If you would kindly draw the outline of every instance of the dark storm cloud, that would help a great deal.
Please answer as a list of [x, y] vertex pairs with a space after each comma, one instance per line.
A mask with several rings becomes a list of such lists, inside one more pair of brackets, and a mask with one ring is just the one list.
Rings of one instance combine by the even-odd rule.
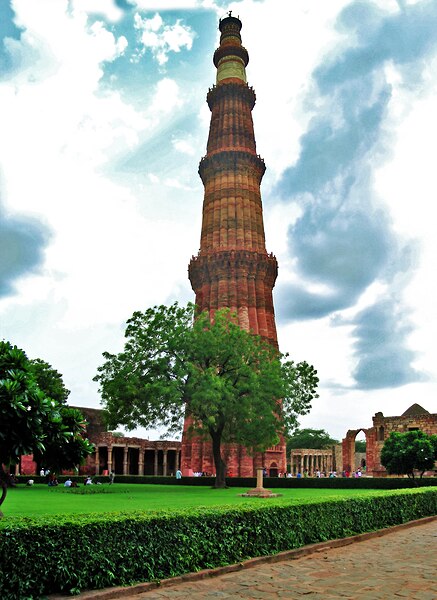
[[[317, 203], [306, 208], [303, 215], [289, 231], [289, 244], [291, 255], [297, 257], [295, 273], [305, 279], [306, 285], [287, 284], [278, 287], [279, 318], [290, 319], [310, 319], [323, 317], [354, 304], [363, 290], [375, 280], [387, 265], [391, 250], [392, 237], [388, 232], [388, 224], [386, 214], [381, 210], [374, 209], [363, 201], [364, 207], [358, 200], [350, 198], [350, 204], [331, 207]], [[324, 292], [312, 293], [308, 291], [309, 284], [323, 284]]]
[[390, 86], [384, 86], [375, 99], [369, 98], [366, 103], [362, 101], [363, 93], [368, 95], [368, 88], [373, 85], [370, 79], [348, 88], [339, 90], [333, 99], [332, 105], [341, 109], [341, 126], [332, 120], [332, 113], [318, 116], [310, 122], [309, 131], [301, 138], [301, 150], [298, 162], [284, 173], [279, 189], [283, 196], [290, 193], [294, 195], [305, 192], [316, 193], [339, 176], [349, 178], [339, 193], [344, 197], [348, 190], [348, 185], [357, 163], [378, 142], [381, 125], [391, 93]]
[[20, 277], [36, 270], [43, 263], [43, 252], [49, 237], [47, 229], [36, 221], [20, 217], [8, 218], [1, 211], [0, 206], [0, 298], [13, 293], [13, 284]]
[[[336, 25], [348, 39], [349, 46], [335, 49], [314, 71], [312, 97], [316, 112], [300, 142], [301, 151], [297, 162], [285, 171], [275, 190], [276, 195], [284, 202], [296, 204], [301, 208], [301, 216], [289, 227], [288, 244], [297, 282], [279, 284], [276, 294], [279, 320], [286, 321], [321, 318], [353, 306], [372, 282], [390, 283], [396, 275], [414, 267], [410, 260], [414, 243], [397, 238], [383, 204], [373, 191], [372, 172], [387, 155], [389, 136], [385, 122], [393, 90], [386, 79], [385, 68], [390, 63], [401, 72], [403, 85], [412, 88], [419, 82], [426, 60], [436, 49], [437, 2], [425, 0], [416, 4], [401, 6], [399, 11], [388, 13], [368, 2], [353, 2], [343, 10]], [[407, 337], [411, 331], [408, 310], [402, 307], [402, 290], [399, 286], [396, 298], [391, 295], [360, 313], [354, 326], [357, 366], [354, 373], [357, 386], [364, 388], [392, 386], [419, 379], [420, 375], [410, 367], [415, 355], [407, 347]], [[383, 372], [375, 368], [376, 356], [391, 364]]]
[[426, 0], [412, 5], [403, 5], [399, 12], [388, 15], [367, 1], [353, 3], [345, 8], [339, 16], [337, 27], [347, 33], [356, 37], [357, 45], [316, 69], [314, 74], [320, 90], [324, 94], [344, 83], [361, 78], [378, 69], [386, 62], [393, 61], [399, 67], [408, 67], [414, 65], [414, 72], [408, 74], [409, 78], [419, 75], [425, 59], [435, 48], [437, 44], [436, 28], [437, 16], [437, 2], [433, 0]]
[[407, 310], [395, 297], [387, 297], [358, 313], [351, 322], [354, 326], [353, 336], [355, 337], [354, 350], [354, 356], [357, 362], [352, 374], [356, 383], [355, 387], [362, 389], [376, 389], [399, 386], [426, 378], [411, 366], [416, 354], [405, 346], [405, 339], [414, 331]]

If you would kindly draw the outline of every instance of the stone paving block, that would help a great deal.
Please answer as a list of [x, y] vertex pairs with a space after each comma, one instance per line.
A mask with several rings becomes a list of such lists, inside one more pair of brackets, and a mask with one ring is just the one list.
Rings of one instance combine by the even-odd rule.
[[436, 600], [437, 596], [437, 592], [428, 591], [424, 591], [422, 592], [418, 592], [416, 593], [411, 597], [415, 600]]

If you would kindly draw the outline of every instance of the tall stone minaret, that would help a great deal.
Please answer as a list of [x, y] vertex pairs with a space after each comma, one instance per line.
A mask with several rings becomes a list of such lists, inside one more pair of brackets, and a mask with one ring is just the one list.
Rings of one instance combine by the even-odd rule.
[[[241, 20], [230, 15], [219, 22], [221, 35], [219, 48], [215, 51], [213, 61], [217, 71], [216, 85], [207, 93], [207, 102], [212, 113], [206, 155], [200, 160], [199, 171], [204, 187], [203, 219], [199, 254], [191, 259], [189, 266], [189, 278], [196, 297], [195, 303], [201, 311], [208, 310], [212, 317], [216, 309], [228, 307], [237, 314], [240, 326], [261, 336], [277, 347], [277, 338], [272, 293], [278, 270], [276, 258], [266, 252], [260, 185], [265, 169], [264, 161], [257, 153], [251, 112], [255, 103], [255, 91], [247, 85], [245, 69], [249, 60], [248, 53], [241, 43]], [[256, 467], [263, 466], [275, 474], [275, 470], [284, 472], [286, 468], [285, 444], [281, 444], [261, 455], [249, 456], [243, 448], [235, 445], [228, 445], [225, 451], [228, 473], [235, 476], [254, 476]], [[190, 439], [183, 433], [181, 466], [185, 475], [190, 471], [215, 472], [211, 445], [198, 439]]]

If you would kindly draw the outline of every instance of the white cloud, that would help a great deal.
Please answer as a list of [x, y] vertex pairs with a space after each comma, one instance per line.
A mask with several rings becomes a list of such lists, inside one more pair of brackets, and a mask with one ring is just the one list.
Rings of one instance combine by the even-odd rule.
[[137, 9], [141, 11], [162, 10], [181, 10], [190, 9], [198, 7], [201, 3], [199, 0], [129, 0], [127, 1]]
[[180, 52], [184, 47], [189, 51], [192, 47], [193, 38], [195, 34], [189, 26], [182, 25], [179, 18], [174, 25], [166, 25], [159, 14], [157, 13], [151, 19], [143, 18], [137, 13], [134, 18], [135, 28], [141, 32], [140, 40], [143, 48], [140, 54], [149, 48], [160, 66], [164, 65], [168, 60], [168, 54], [171, 52]]
[[183, 101], [180, 96], [180, 88], [175, 80], [168, 78], [163, 78], [157, 83], [154, 96], [150, 108], [153, 113], [162, 114], [167, 114], [172, 112], [173, 110], [181, 105]]
[[73, 5], [74, 9], [91, 15], [96, 14], [104, 17], [111, 22], [117, 22], [123, 17], [123, 10], [117, 6], [113, 0], [73, 0]]
[[178, 152], [192, 156], [196, 154], [197, 149], [194, 147], [191, 139], [187, 138], [183, 139], [175, 138], [171, 141], [173, 146]]

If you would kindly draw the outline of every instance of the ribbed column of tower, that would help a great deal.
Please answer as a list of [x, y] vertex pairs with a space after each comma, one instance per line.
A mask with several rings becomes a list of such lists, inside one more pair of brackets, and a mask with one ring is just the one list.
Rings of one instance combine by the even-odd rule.
[[[220, 45], [214, 54], [214, 64], [217, 69], [216, 85], [208, 92], [207, 101], [212, 114], [206, 155], [200, 162], [199, 173], [205, 188], [202, 227], [199, 254], [191, 259], [189, 266], [189, 278], [196, 297], [196, 304], [200, 310], [209, 310], [211, 317], [218, 308], [228, 307], [236, 313], [241, 327], [263, 337], [277, 347], [277, 338], [272, 293], [277, 275], [277, 262], [275, 256], [266, 252], [260, 185], [265, 169], [264, 161], [257, 155], [252, 116], [255, 99], [254, 90], [247, 85], [245, 69], [249, 59], [247, 51], [241, 44], [241, 20], [230, 16], [220, 21]], [[285, 449], [282, 445], [263, 456], [249, 457], [243, 448], [233, 446], [227, 448], [228, 474], [253, 477], [257, 465], [265, 467], [285, 471]], [[215, 472], [210, 445], [197, 439], [191, 440], [184, 433], [182, 444], [182, 466], [185, 473], [190, 471]], [[189, 427], [186, 421], [184, 432]]]

